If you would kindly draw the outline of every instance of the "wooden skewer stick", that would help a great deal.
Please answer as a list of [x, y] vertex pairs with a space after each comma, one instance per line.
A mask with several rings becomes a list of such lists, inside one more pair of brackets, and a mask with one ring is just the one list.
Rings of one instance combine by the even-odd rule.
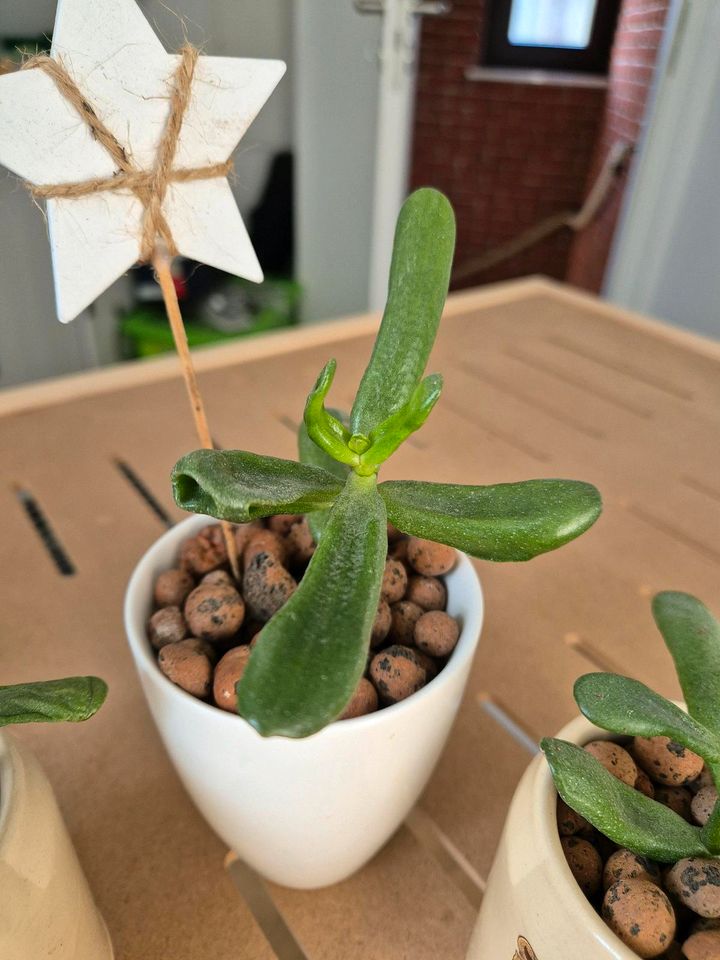
[[[193, 364], [171, 270], [171, 259], [167, 252], [156, 248], [152, 262], [158, 282], [160, 286], [176, 349], [181, 362], [182, 371], [190, 402], [197, 433], [201, 446], [206, 449], [213, 449], [214, 445], [209, 429], [204, 405]], [[220, 521], [233, 575], [238, 583], [240, 578], [237, 548], [231, 525], [226, 521]]]

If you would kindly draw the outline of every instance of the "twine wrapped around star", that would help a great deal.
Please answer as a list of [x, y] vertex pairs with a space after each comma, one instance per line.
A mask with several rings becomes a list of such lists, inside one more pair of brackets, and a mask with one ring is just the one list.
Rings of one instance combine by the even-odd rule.
[[51, 78], [62, 95], [77, 111], [90, 130], [93, 138], [105, 148], [121, 171], [111, 178], [98, 178], [72, 183], [37, 185], [26, 182], [26, 188], [38, 199], [72, 199], [106, 191], [130, 190], [138, 197], [144, 208], [140, 247], [140, 262], [151, 261], [158, 235], [162, 238], [170, 254], [177, 255], [177, 248], [169, 226], [162, 212], [162, 206], [169, 183], [225, 177], [233, 167], [231, 158], [221, 163], [190, 169], [172, 168], [184, 115], [189, 101], [198, 52], [191, 44], [185, 44], [180, 51], [180, 61], [173, 77], [170, 110], [163, 136], [159, 144], [153, 169], [148, 172], [135, 168], [127, 151], [102, 121], [90, 102], [83, 95], [61, 62], [46, 55], [35, 56], [24, 64], [22, 69], [41, 69]]

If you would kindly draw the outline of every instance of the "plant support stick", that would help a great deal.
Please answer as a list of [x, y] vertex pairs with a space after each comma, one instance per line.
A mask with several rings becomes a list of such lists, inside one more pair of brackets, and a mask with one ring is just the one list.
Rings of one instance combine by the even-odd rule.
[[[209, 429], [203, 401], [192, 360], [171, 270], [171, 261], [167, 252], [156, 248], [152, 262], [156, 277], [160, 286], [177, 353], [181, 362], [182, 371], [190, 402], [196, 429], [201, 446], [205, 449], [214, 449], [214, 445]], [[229, 560], [234, 578], [239, 582], [240, 576], [236, 544], [230, 522], [222, 520], [221, 524]]]

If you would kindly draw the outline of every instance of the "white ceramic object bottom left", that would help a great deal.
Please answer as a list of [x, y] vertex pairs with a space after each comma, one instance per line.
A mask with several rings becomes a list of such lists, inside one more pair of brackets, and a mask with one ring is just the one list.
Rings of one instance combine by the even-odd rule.
[[51, 786], [35, 757], [26, 747], [7, 733], [0, 735], [0, 957], [4, 960], [39, 960], [46, 957], [56, 960], [113, 960], [113, 951], [107, 929], [94, 901], [56, 802]]

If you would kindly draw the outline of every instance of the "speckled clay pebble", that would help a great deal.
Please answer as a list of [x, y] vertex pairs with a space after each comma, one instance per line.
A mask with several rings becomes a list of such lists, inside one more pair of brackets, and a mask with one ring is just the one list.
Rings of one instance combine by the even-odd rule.
[[575, 836], [561, 837], [561, 845], [569, 867], [576, 881], [586, 896], [591, 898], [600, 889], [602, 873], [602, 860], [594, 846], [588, 841]]
[[672, 943], [676, 928], [676, 921], [672, 906], [665, 893], [657, 886], [643, 879], [620, 880], [608, 889], [603, 900], [602, 917], [620, 939], [642, 958], [653, 958], [661, 955]]
[[199, 536], [185, 540], [180, 549], [180, 565], [198, 576], [202, 576], [222, 565], [228, 559], [224, 545], [218, 545], [207, 538]]
[[443, 611], [427, 611], [415, 623], [414, 636], [415, 645], [422, 651], [432, 656], [445, 657], [452, 653], [457, 643], [459, 636], [459, 626], [456, 620]]
[[662, 880], [659, 866], [655, 862], [621, 847], [610, 855], [605, 865], [603, 873], [603, 886], [605, 890], [620, 880], [642, 879], [660, 885]]
[[167, 644], [177, 642], [185, 638], [188, 633], [186, 622], [180, 609], [176, 606], [166, 606], [155, 612], [148, 621], [148, 635], [152, 645], [157, 651]]
[[242, 554], [243, 564], [246, 568], [257, 554], [264, 552], [273, 556], [283, 565], [288, 557], [288, 548], [286, 542], [279, 534], [267, 529], [262, 529], [253, 532], [248, 539]]
[[195, 586], [194, 579], [187, 570], [179, 569], [171, 569], [160, 573], [155, 581], [154, 596], [155, 604], [159, 607], [173, 606], [182, 607], [186, 598]]
[[642, 768], [638, 767], [637, 770], [637, 777], [635, 785], [635, 789], [652, 799], [655, 795], [655, 789], [651, 780]]
[[255, 556], [245, 570], [243, 577], [243, 593], [250, 615], [255, 619], [265, 622], [285, 604], [297, 587], [297, 583], [288, 571], [271, 554], [261, 553]]
[[688, 788], [695, 792], [697, 792], [705, 786], [714, 786], [714, 782], [711, 773], [705, 764], [699, 776], [687, 784]]
[[637, 767], [632, 757], [624, 748], [610, 741], [602, 740], [595, 740], [585, 745], [585, 750], [593, 756], [616, 778], [629, 786], [634, 787], [637, 777]]
[[566, 837], [575, 835], [590, 828], [588, 821], [569, 807], [562, 798], [558, 796], [556, 813], [557, 819], [558, 831], [561, 837]]
[[192, 695], [204, 699], [209, 695], [212, 683], [212, 666], [208, 645], [198, 638], [189, 638], [165, 646], [160, 650], [158, 661], [161, 671], [174, 683]]
[[294, 524], [299, 522], [303, 519], [301, 515], [295, 514], [280, 514], [268, 518], [267, 523], [269, 529], [283, 537], [287, 535]]
[[692, 934], [689, 938], [684, 941], [682, 948], [683, 956], [688, 960], [720, 960], [720, 931], [716, 930], [706, 930]]
[[216, 666], [213, 681], [213, 697], [217, 706], [231, 712], [236, 712], [237, 702], [237, 695], [235, 686], [242, 676], [249, 660], [251, 651], [249, 646], [243, 645], [231, 649], [222, 657]]
[[407, 560], [417, 573], [426, 576], [441, 576], [453, 569], [457, 559], [457, 553], [453, 548], [439, 543], [410, 536], [407, 547]]
[[338, 720], [346, 720], [372, 713], [378, 709], [378, 695], [376, 690], [372, 683], [367, 679], [362, 677], [350, 701]]
[[414, 649], [413, 651], [420, 665], [425, 669], [427, 677], [427, 682], [429, 682], [437, 676], [441, 669], [441, 665], [439, 661], [433, 657], [418, 649]]
[[447, 602], [447, 593], [444, 583], [436, 578], [426, 577], [418, 575], [409, 577], [407, 588], [404, 599], [415, 603], [425, 610], [444, 610]]
[[251, 537], [258, 531], [265, 529], [265, 526], [262, 520], [254, 520], [249, 522], [238, 525], [235, 531], [235, 540], [237, 549], [239, 556], [242, 556], [246, 545]]
[[287, 535], [287, 544], [289, 556], [292, 563], [301, 565], [309, 562], [315, 550], [316, 546], [307, 520], [304, 518], [292, 525]]
[[401, 645], [393, 645], [374, 656], [370, 665], [370, 676], [382, 703], [389, 705], [405, 699], [426, 684], [427, 674], [412, 649]]
[[223, 584], [211, 584], [198, 586], [190, 595], [185, 604], [185, 617], [193, 636], [212, 641], [228, 639], [236, 634], [243, 622], [245, 611], [245, 605], [241, 596], [234, 587]]
[[702, 917], [715, 918], [720, 917], [720, 861], [716, 860], [690, 857], [678, 861], [668, 872], [665, 877], [665, 888], [683, 904]]
[[404, 645], [411, 645], [414, 640], [414, 630], [416, 622], [423, 614], [423, 609], [413, 602], [403, 600], [391, 605], [391, 632], [393, 640]]
[[655, 791], [655, 800], [668, 807], [688, 822], [692, 822], [691, 807], [692, 794], [686, 789], [682, 787], [675, 787], [662, 785], [658, 785]]
[[702, 759], [686, 748], [665, 737], [658, 736], [650, 738], [635, 737], [632, 746], [633, 755], [638, 763], [655, 782], [675, 786], [680, 786], [695, 779], [700, 775], [703, 765]]
[[718, 799], [718, 795], [717, 790], [714, 785], [709, 785], [701, 788], [693, 798], [691, 802], [691, 810], [693, 821], [702, 827], [706, 824]]
[[385, 600], [381, 599], [378, 608], [372, 629], [370, 644], [373, 649], [381, 644], [389, 634], [392, 622], [392, 618], [390, 606]]
[[402, 536], [397, 540], [390, 544], [389, 557], [397, 560], [407, 565], [407, 551], [409, 538]]
[[403, 564], [398, 560], [392, 558], [386, 561], [382, 582], [381, 591], [381, 597], [390, 604], [400, 601], [403, 597], [407, 588], [408, 580], [407, 572]]
[[227, 571], [220, 569], [209, 572], [203, 577], [200, 583], [204, 586], [223, 585], [235, 587], [235, 585], [232, 577]]

